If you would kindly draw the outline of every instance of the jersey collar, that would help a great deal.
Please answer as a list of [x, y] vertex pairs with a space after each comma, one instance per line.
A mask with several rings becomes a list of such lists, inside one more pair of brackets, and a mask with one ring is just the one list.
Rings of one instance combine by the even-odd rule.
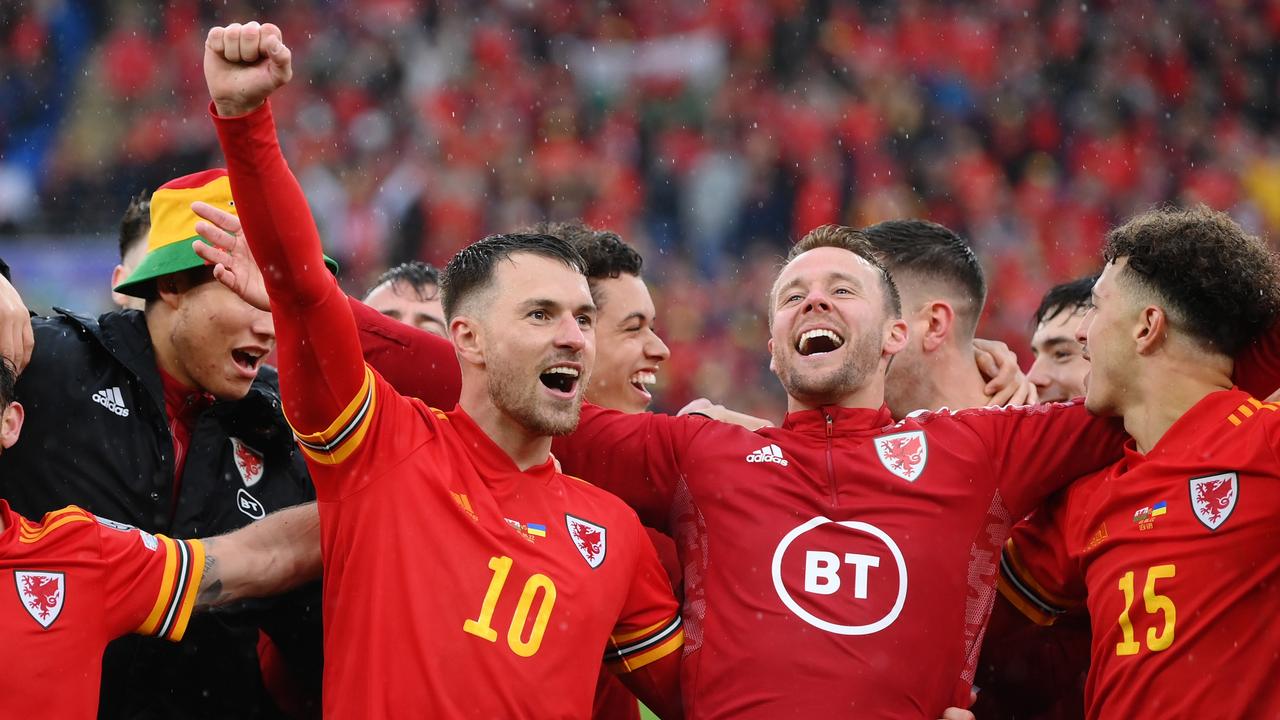
[[832, 435], [855, 434], [869, 434], [893, 425], [894, 421], [887, 405], [882, 405], [878, 410], [835, 406], [824, 406], [817, 409], [792, 412], [787, 414], [783, 424], [784, 429], [804, 434], [827, 434], [829, 417]]
[[1220, 429], [1229, 429], [1234, 426], [1230, 423], [1229, 417], [1245, 406], [1252, 412], [1254, 408], [1247, 402], [1252, 398], [1249, 394], [1234, 387], [1229, 390], [1221, 390], [1209, 393], [1177, 419], [1146, 456], [1139, 451], [1133, 438], [1127, 439], [1124, 445], [1125, 457], [1121, 471], [1127, 471], [1150, 459], [1158, 458], [1168, 453], [1184, 454], [1187, 448], [1200, 445], [1206, 433], [1216, 429], [1215, 423], [1220, 423]]
[[519, 475], [544, 482], [549, 482], [557, 473], [550, 455], [544, 463], [532, 467], [522, 472], [508, 454], [489, 437], [461, 407], [457, 406], [453, 411], [446, 413], [459, 439], [465, 444], [472, 462], [487, 479], [497, 479]]

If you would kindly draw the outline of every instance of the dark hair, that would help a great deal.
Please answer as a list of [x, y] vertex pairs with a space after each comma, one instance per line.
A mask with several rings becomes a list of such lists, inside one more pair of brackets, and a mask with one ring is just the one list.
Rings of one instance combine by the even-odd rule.
[[1280, 313], [1280, 280], [1275, 256], [1260, 238], [1247, 233], [1228, 216], [1201, 205], [1190, 209], [1158, 208], [1135, 216], [1108, 234], [1103, 254], [1109, 264], [1123, 258], [1128, 260], [1124, 276], [1165, 302], [1171, 321], [1218, 352], [1231, 356], [1266, 330]]
[[150, 194], [144, 190], [136, 196], [132, 197], [120, 222], [119, 235], [119, 253], [122, 261], [127, 253], [137, 244], [144, 240], [150, 228]]
[[965, 319], [968, 334], [974, 333], [985, 302], [987, 290], [983, 270], [973, 250], [959, 235], [943, 225], [920, 219], [888, 220], [865, 228], [863, 232], [886, 266], [898, 277], [909, 274], [940, 281], [957, 292], [956, 299], [962, 301], [964, 306], [956, 309]]
[[792, 246], [786, 258], [788, 263], [807, 251], [824, 247], [830, 247], [850, 251], [868, 262], [879, 271], [884, 297], [885, 310], [894, 318], [901, 317], [901, 302], [897, 287], [890, 272], [877, 256], [874, 248], [869, 241], [864, 232], [850, 227], [832, 224], [826, 224], [813, 229]]
[[393, 287], [397, 284], [407, 285], [413, 292], [419, 301], [426, 301], [433, 300], [440, 292], [440, 272], [430, 264], [420, 261], [409, 261], [390, 268], [377, 278], [373, 284], [364, 295], [365, 299], [384, 284], [391, 283]]
[[1064, 312], [1074, 313], [1078, 310], [1088, 308], [1091, 302], [1091, 291], [1099, 276], [1095, 274], [1056, 285], [1049, 290], [1043, 297], [1033, 317], [1033, 328], [1051, 319]]
[[440, 281], [443, 307], [447, 318], [452, 320], [467, 296], [488, 287], [492, 281], [498, 263], [518, 253], [528, 253], [559, 261], [577, 272], [585, 274], [585, 262], [579, 253], [566, 241], [551, 235], [536, 233], [493, 234], [464, 248], [454, 255], [441, 274]]
[[16, 399], [16, 390], [17, 372], [14, 364], [9, 358], [0, 356], [0, 409], [6, 407]]
[[563, 239], [575, 248], [584, 259], [588, 280], [595, 280], [618, 277], [623, 273], [640, 276], [644, 260], [636, 250], [622, 240], [620, 236], [612, 231], [595, 229], [578, 220], [561, 222], [543, 222], [534, 226], [532, 232], [554, 236]]

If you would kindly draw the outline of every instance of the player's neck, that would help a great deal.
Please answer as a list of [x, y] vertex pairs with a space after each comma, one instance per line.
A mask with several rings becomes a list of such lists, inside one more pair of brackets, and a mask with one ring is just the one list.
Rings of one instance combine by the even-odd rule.
[[546, 462], [550, 454], [551, 436], [532, 433], [508, 414], [502, 411], [486, 398], [479, 400], [470, 397], [464, 392], [459, 402], [460, 406], [494, 443], [506, 453], [520, 470], [524, 471]]
[[985, 390], [986, 383], [974, 360], [972, 347], [967, 345], [962, 349], [949, 344], [929, 358], [930, 375], [927, 384], [932, 395], [921, 399], [926, 401], [924, 408], [934, 410], [944, 407], [955, 410], [985, 406], [988, 400]]
[[1126, 431], [1134, 438], [1138, 450], [1145, 454], [1150, 452], [1178, 419], [1210, 393], [1231, 388], [1230, 360], [1216, 362], [1202, 358], [1198, 362], [1182, 363], [1156, 362], [1149, 368], [1140, 370], [1138, 380], [1134, 384], [1133, 402], [1123, 410], [1123, 419]]

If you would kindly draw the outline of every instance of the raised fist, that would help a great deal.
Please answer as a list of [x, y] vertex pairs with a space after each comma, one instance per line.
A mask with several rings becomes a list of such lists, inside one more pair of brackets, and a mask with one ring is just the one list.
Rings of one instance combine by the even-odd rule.
[[260, 24], [256, 21], [244, 24], [234, 23], [224, 27], [215, 27], [210, 30], [206, 40], [203, 65], [207, 85], [218, 114], [222, 116], [235, 116], [244, 115], [262, 105], [270, 94], [288, 82], [292, 78], [291, 51], [284, 45], [280, 29], [272, 23]]

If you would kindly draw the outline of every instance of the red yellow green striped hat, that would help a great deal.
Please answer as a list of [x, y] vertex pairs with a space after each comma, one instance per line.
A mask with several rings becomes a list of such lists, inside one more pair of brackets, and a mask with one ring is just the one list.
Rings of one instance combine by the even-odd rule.
[[[150, 227], [145, 256], [128, 278], [113, 290], [123, 294], [146, 299], [154, 293], [154, 279], [165, 275], [205, 266], [205, 262], [192, 250], [192, 240], [205, 241], [196, 233], [195, 226], [200, 219], [191, 209], [191, 203], [201, 201], [232, 214], [237, 214], [226, 169], [216, 168], [177, 178], [164, 184], [153, 193], [150, 202]], [[336, 274], [338, 264], [326, 255], [325, 264]]]

